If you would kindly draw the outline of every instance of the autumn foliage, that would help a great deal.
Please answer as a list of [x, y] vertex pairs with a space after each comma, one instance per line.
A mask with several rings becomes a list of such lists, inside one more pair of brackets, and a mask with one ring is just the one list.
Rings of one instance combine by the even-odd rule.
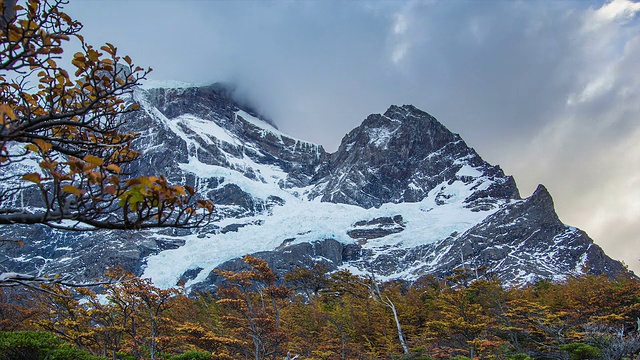
[[[424, 278], [412, 284], [394, 281], [382, 283], [344, 271], [326, 273], [322, 267], [295, 270], [279, 279], [263, 259], [246, 256], [247, 269], [238, 272], [219, 271], [224, 283], [215, 293], [185, 295], [183, 288], [160, 290], [148, 281], [114, 270], [109, 274], [119, 281], [108, 285], [100, 296], [87, 289], [71, 289], [54, 285], [47, 287], [48, 292], [34, 292], [31, 297], [16, 298], [8, 288], [3, 293], [0, 308], [2, 331], [37, 330], [49, 332], [79, 349], [113, 359], [181, 358], [214, 359], [376, 359], [615, 359], [636, 358], [640, 353], [640, 334], [637, 329], [640, 313], [640, 280], [631, 276], [616, 279], [588, 275], [570, 278], [561, 282], [540, 281], [526, 286], [506, 287], [497, 280], [463, 268], [447, 279]], [[381, 297], [393, 304], [409, 352], [404, 352], [394, 314]]]
[[[94, 228], [133, 229], [152, 227], [197, 225], [206, 217], [198, 214], [199, 209], [211, 212], [211, 202], [195, 199], [193, 188], [169, 184], [163, 176], [127, 178], [123, 167], [141, 155], [130, 147], [137, 134], [123, 131], [123, 114], [140, 108], [128, 95], [151, 70], [134, 65], [130, 57], [119, 55], [116, 47], [108, 43], [98, 48], [86, 43], [80, 32], [82, 25], [61, 10], [64, 1], [30, 0], [24, 6], [16, 5], [10, 10], [3, 7], [11, 1], [2, 2], [4, 18], [0, 46], [0, 168], [4, 185], [0, 197], [0, 224], [25, 224], [40, 223], [59, 228], [72, 229]], [[11, 198], [25, 187], [33, 187], [40, 200], [32, 205], [41, 208], [35, 212], [16, 205]], [[64, 45], [73, 41], [78, 43], [81, 50], [75, 53], [71, 62], [72, 70], [67, 70], [58, 64]], [[25, 163], [37, 164], [30, 172], [23, 170]]]

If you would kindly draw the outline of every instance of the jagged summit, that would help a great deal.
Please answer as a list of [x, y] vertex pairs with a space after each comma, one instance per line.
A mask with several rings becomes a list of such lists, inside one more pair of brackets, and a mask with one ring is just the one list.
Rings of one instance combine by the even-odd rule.
[[385, 203], [416, 202], [421, 200], [440, 183], [461, 179], [467, 183], [476, 182], [477, 192], [471, 201], [484, 204], [497, 199], [518, 199], [519, 195], [514, 180], [504, 174], [499, 167], [489, 165], [457, 135], [453, 133], [429, 114], [410, 105], [390, 107], [384, 115], [376, 114], [368, 116], [363, 123], [344, 137], [340, 146], [320, 172], [325, 174], [311, 194], [312, 198], [319, 197], [323, 201], [358, 205], [367, 208], [380, 206]]
[[529, 197], [522, 200], [513, 178], [484, 160], [457, 135], [427, 113], [410, 105], [392, 106], [383, 114], [372, 114], [344, 137], [336, 153], [328, 154], [321, 146], [286, 135], [237, 98], [235, 89], [225, 83], [205, 86], [159, 87], [136, 90], [131, 100], [140, 103], [142, 111], [126, 114], [127, 129], [141, 134], [134, 145], [144, 156], [127, 171], [132, 174], [164, 174], [171, 182], [187, 184], [216, 203], [215, 223], [202, 229], [129, 233], [110, 231], [78, 234], [37, 227], [7, 228], [4, 235], [19, 239], [30, 239], [20, 251], [6, 253], [6, 264], [22, 272], [74, 272], [79, 279], [100, 277], [108, 267], [118, 265], [152, 279], [156, 284], [167, 288], [183, 280], [190, 289], [210, 290], [216, 285], [215, 268], [237, 269], [243, 264], [236, 259], [249, 253], [260, 255], [281, 273], [301, 265], [325, 264], [330, 270], [347, 269], [355, 273], [375, 272], [379, 279], [415, 280], [426, 275], [447, 276], [460, 266], [486, 266], [488, 271], [512, 284], [544, 278], [558, 279], [583, 272], [614, 274], [626, 271], [620, 263], [609, 258], [584, 232], [561, 223], [553, 207], [552, 197], [542, 185]]

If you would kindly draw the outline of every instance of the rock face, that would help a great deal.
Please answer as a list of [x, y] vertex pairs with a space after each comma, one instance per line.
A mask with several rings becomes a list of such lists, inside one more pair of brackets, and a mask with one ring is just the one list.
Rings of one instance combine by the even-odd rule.
[[382, 115], [378, 114], [371, 115], [358, 127], [345, 136], [337, 152], [332, 155], [329, 163], [323, 164], [326, 170], [320, 172], [327, 173], [319, 182], [311, 197], [321, 197], [322, 201], [352, 204], [367, 208], [380, 206], [385, 203], [416, 202], [422, 200], [433, 189], [444, 181], [454, 179], [459, 170], [465, 165], [478, 169], [494, 183], [490, 188], [477, 193], [469, 202], [477, 201], [479, 207], [482, 199], [489, 202], [491, 198], [520, 198], [515, 183], [511, 177], [506, 177], [500, 168], [492, 167], [482, 160], [473, 149], [467, 146], [460, 136], [451, 132], [430, 115], [410, 105], [406, 105], [402, 107], [392, 106]]
[[73, 274], [78, 280], [100, 277], [107, 268], [118, 265], [152, 279], [157, 284], [167, 288], [182, 280], [193, 290], [212, 290], [218, 280], [214, 268], [244, 269], [240, 256], [250, 253], [263, 258], [281, 274], [297, 267], [323, 263], [329, 270], [346, 269], [359, 274], [374, 271], [379, 279], [401, 278], [411, 281], [425, 275], [447, 276], [460, 266], [482, 267], [511, 284], [545, 278], [560, 279], [568, 275], [587, 272], [613, 274], [626, 271], [622, 264], [609, 258], [584, 232], [563, 224], [556, 215], [551, 196], [542, 185], [529, 198], [522, 199], [513, 178], [505, 175], [499, 167], [488, 164], [459, 137], [430, 115], [410, 105], [392, 106], [383, 114], [369, 115], [362, 124], [345, 136], [338, 150], [330, 155], [320, 146], [285, 135], [247, 104], [237, 100], [232, 87], [218, 84], [203, 87], [138, 89], [130, 99], [141, 104], [142, 111], [126, 115], [127, 129], [141, 134], [134, 145], [145, 155], [126, 171], [135, 174], [163, 174], [172, 182], [189, 184], [216, 203], [215, 222], [198, 230], [169, 229], [143, 232], [96, 231], [89, 233], [69, 233], [41, 227], [4, 227], [4, 235], [24, 241], [25, 247], [5, 249], [3, 266], [14, 271]]

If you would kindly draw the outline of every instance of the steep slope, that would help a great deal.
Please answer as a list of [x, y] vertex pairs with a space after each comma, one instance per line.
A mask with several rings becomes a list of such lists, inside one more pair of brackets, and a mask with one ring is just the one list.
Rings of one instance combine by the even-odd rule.
[[392, 106], [382, 115], [378, 114], [371, 115], [358, 127], [345, 136], [337, 152], [333, 154], [325, 177], [318, 182], [310, 197], [320, 196], [323, 201], [352, 204], [364, 207], [378, 207], [385, 203], [415, 202], [423, 199], [430, 191], [443, 182], [458, 178], [467, 183], [482, 178], [472, 197], [466, 200], [470, 207], [489, 208], [496, 199], [516, 199], [520, 197], [512, 177], [506, 177], [499, 167], [492, 167], [481, 159], [474, 150], [468, 147], [459, 135], [452, 133], [430, 115], [410, 105]]
[[553, 200], [542, 186], [530, 197], [522, 200], [513, 179], [496, 166], [488, 164], [458, 136], [428, 114], [410, 105], [390, 107], [385, 113], [368, 116], [361, 125], [346, 135], [336, 153], [328, 154], [320, 146], [285, 135], [243, 102], [237, 100], [231, 87], [218, 84], [209, 86], [138, 89], [130, 99], [141, 104], [142, 111], [126, 115], [128, 130], [140, 133], [135, 145], [145, 156], [127, 170], [135, 174], [165, 174], [172, 182], [187, 183], [216, 203], [215, 223], [196, 231], [182, 230], [135, 232], [100, 231], [76, 234], [37, 227], [5, 229], [5, 233], [19, 239], [35, 239], [22, 248], [6, 252], [7, 268], [43, 273], [72, 272], [79, 278], [99, 277], [109, 266], [119, 265], [153, 279], [159, 286], [170, 287], [183, 279], [190, 288], [209, 289], [216, 283], [215, 267], [242, 268], [239, 257], [252, 252], [267, 259], [282, 273], [296, 266], [323, 262], [331, 269], [345, 268], [357, 273], [375, 272], [380, 279], [403, 278], [411, 281], [425, 275], [446, 276], [459, 266], [483, 266], [506, 281], [513, 283], [589, 272], [614, 274], [625, 270], [621, 264], [607, 257], [583, 231], [563, 225], [553, 210]]

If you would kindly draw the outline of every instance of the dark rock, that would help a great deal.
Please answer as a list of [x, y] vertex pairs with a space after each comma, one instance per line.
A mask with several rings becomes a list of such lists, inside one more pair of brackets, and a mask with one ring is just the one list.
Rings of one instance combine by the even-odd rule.
[[185, 283], [190, 280], [195, 279], [198, 275], [203, 269], [204, 268], [198, 267], [194, 269], [190, 269], [184, 272], [181, 276], [178, 282], [179, 283]]
[[[332, 239], [326, 239], [311, 243], [304, 243], [288, 246], [274, 251], [260, 252], [250, 255], [265, 260], [268, 264], [280, 277], [279, 281], [282, 281], [282, 276], [298, 267], [305, 267], [310, 268], [319, 263], [326, 266], [329, 271], [333, 271], [344, 262], [356, 259], [358, 246], [348, 245], [348, 249], [341, 243]], [[213, 291], [223, 283], [223, 278], [213, 270], [208, 276], [204, 282], [195, 285], [192, 290], [196, 292]], [[241, 259], [233, 259], [218, 266], [216, 269], [232, 271], [236, 272], [249, 270], [251, 268]]]
[[[433, 189], [447, 179], [456, 180], [456, 174], [462, 167], [458, 159], [464, 159], [465, 164], [482, 169], [482, 174], [494, 181], [492, 186], [476, 194], [469, 202], [480, 199], [520, 198], [513, 178], [508, 177], [497, 167], [489, 165], [480, 158], [473, 149], [468, 147], [460, 137], [450, 131], [430, 115], [410, 105], [400, 106], [391, 106], [384, 115], [371, 115], [357, 128], [344, 137], [338, 151], [331, 155], [331, 161], [321, 165], [326, 176], [318, 180], [319, 186], [311, 193], [311, 197], [321, 197], [322, 201], [351, 204], [367, 208], [380, 206], [384, 203], [413, 202], [420, 201]], [[472, 177], [464, 176], [458, 180], [471, 181]], [[444, 204], [447, 200], [440, 198], [438, 202]]]
[[393, 217], [384, 217], [378, 218], [368, 221], [361, 221], [357, 222], [353, 225], [354, 229], [347, 231], [347, 235], [354, 239], [368, 240], [387, 236], [391, 234], [402, 232], [404, 228], [403, 220], [401, 215], [396, 215]]

